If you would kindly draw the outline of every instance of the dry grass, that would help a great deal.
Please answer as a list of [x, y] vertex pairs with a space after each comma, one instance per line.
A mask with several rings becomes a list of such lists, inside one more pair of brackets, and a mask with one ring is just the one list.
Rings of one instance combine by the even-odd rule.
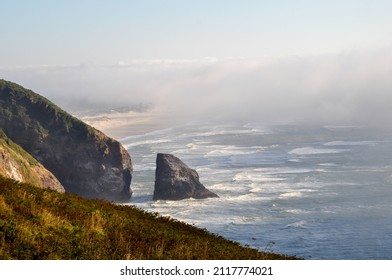
[[40, 189], [33, 186], [0, 177], [0, 259], [153, 259], [290, 259], [290, 257], [268, 252], [260, 252], [251, 248], [243, 247], [236, 243], [210, 233], [203, 229], [197, 228], [184, 223], [154, 214], [148, 213], [134, 207], [114, 205], [106, 201], [84, 199], [74, 195], [63, 194], [53, 191]]

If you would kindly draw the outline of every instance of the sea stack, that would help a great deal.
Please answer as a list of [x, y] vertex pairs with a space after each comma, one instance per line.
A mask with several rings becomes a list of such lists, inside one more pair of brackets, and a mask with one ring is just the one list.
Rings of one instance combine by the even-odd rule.
[[178, 158], [170, 154], [157, 153], [155, 183], [153, 199], [156, 200], [178, 200], [191, 198], [198, 199], [202, 199], [212, 197], [218, 197], [217, 195], [204, 187], [199, 181], [199, 176], [196, 170], [190, 168]]

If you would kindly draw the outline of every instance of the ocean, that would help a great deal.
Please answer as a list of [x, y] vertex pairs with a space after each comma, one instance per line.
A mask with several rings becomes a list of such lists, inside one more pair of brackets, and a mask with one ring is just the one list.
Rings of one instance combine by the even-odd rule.
[[[140, 135], [133, 135], [120, 140], [132, 156], [134, 167], [132, 186], [134, 194], [130, 203], [140, 208], [183, 221], [252, 248], [300, 257], [305, 259], [352, 260], [392, 259], [392, 134], [364, 127], [347, 126], [291, 124], [269, 125], [258, 123], [221, 123], [208, 121], [189, 123]], [[200, 200], [190, 199], [179, 201], [152, 201], [155, 176], [156, 153], [169, 153], [178, 157], [198, 172], [202, 183], [220, 197]]]

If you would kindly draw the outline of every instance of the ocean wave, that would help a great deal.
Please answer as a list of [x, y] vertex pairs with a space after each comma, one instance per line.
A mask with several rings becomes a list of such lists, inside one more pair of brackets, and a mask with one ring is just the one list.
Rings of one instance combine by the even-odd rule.
[[156, 140], [147, 140], [139, 141], [127, 144], [123, 144], [126, 149], [130, 149], [128, 148], [138, 146], [145, 145], [160, 144], [172, 142], [172, 140], [166, 139], [160, 139]]
[[249, 190], [251, 191], [249, 192], [259, 194], [260, 193], [264, 193], [264, 189], [262, 188], [253, 188]]
[[259, 135], [264, 135], [273, 134], [274, 132], [274, 130], [272, 128], [265, 125], [261, 125], [258, 123], [247, 123], [242, 127], [250, 129], [251, 131], [252, 132]]
[[185, 148], [183, 145], [180, 149], [176, 149], [171, 153], [180, 155], [182, 154], [186, 154], [199, 155], [203, 156], [216, 146], [217, 145], [214, 145], [209, 142], [202, 142], [197, 141], [193, 142], [185, 144]]
[[133, 165], [134, 171], [152, 171], [156, 169], [156, 164], [154, 163], [150, 163], [146, 164], [135, 164]]
[[317, 165], [321, 166], [330, 167], [334, 167], [338, 165], [334, 163], [320, 163]]
[[237, 207], [240, 205], [244, 205], [246, 204], [248, 206], [250, 202], [255, 203], [253, 202], [262, 201], [268, 201], [272, 199], [269, 197], [263, 197], [257, 194], [257, 193], [248, 192], [246, 193], [236, 195], [232, 194], [231, 194], [225, 197], [223, 195], [224, 200], [227, 202], [231, 202], [236, 204], [236, 208]]
[[288, 154], [297, 155], [308, 155], [327, 154], [335, 154], [345, 152], [350, 150], [344, 149], [327, 149], [321, 148], [307, 147], [303, 147], [301, 148], [296, 148], [288, 152]]
[[213, 145], [213, 143], [212, 142], [202, 141], [194, 141], [196, 142], [192, 142], [185, 145], [188, 149], [195, 150], [203, 149], [207, 149]]
[[283, 181], [286, 179], [282, 178], [270, 176], [267, 176], [263, 174], [256, 174], [253, 172], [240, 172], [234, 176], [232, 180], [239, 182], [237, 181], [244, 182], [242, 181], [259, 182], [276, 182]]
[[267, 175], [292, 174], [303, 174], [313, 172], [326, 172], [326, 170], [325, 169], [315, 168], [294, 168], [284, 167], [280, 167], [278, 168], [259, 168], [253, 169], [253, 172], [260, 173], [264, 173], [262, 174]]
[[210, 148], [208, 149], [213, 149], [206, 153], [205, 158], [211, 157], [232, 156], [239, 155], [248, 155], [257, 153], [262, 152], [265, 148], [261, 146], [240, 147], [232, 145], [213, 145], [208, 147]]
[[377, 142], [375, 141], [332, 141], [324, 144], [324, 146], [363, 146], [361, 145], [369, 146], [373, 146], [377, 144]]
[[294, 192], [290, 192], [281, 194], [280, 197], [281, 198], [297, 198], [302, 197], [304, 196], [303, 192], [295, 191]]
[[230, 225], [247, 225], [251, 224], [252, 225], [261, 221], [262, 219], [261, 217], [257, 216], [239, 216], [234, 218], [233, 218], [229, 224]]
[[292, 163], [299, 163], [302, 161], [300, 159], [296, 158], [292, 159], [288, 159], [287, 162]]
[[284, 212], [298, 215], [299, 214], [305, 214], [310, 212], [303, 209], [286, 209], [288, 210], [284, 210]]
[[304, 220], [302, 220], [300, 221], [294, 222], [286, 225], [286, 226], [283, 227], [283, 229], [296, 228], [304, 229], [307, 228], [308, 222]]
[[250, 129], [242, 127], [230, 125], [224, 125], [220, 126], [209, 126], [199, 127], [201, 126], [194, 127], [190, 127], [190, 131], [184, 132], [177, 136], [181, 139], [189, 138], [206, 137], [210, 137], [226, 135], [250, 134], [253, 132], [252, 129]]
[[204, 166], [197, 169], [197, 170], [199, 173], [212, 174], [215, 176], [226, 175], [231, 175], [233, 171], [232, 170], [222, 169], [218, 169], [207, 166]]

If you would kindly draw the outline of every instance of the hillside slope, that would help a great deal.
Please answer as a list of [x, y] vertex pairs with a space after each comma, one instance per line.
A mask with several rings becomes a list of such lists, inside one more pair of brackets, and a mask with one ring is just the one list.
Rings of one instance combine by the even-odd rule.
[[130, 186], [132, 175], [132, 163], [129, 155], [119, 142], [114, 140], [70, 115], [45, 98], [12, 82], [0, 80], [0, 126], [11, 140], [21, 146], [44, 166], [54, 174], [68, 192], [91, 198], [100, 198], [110, 200], [128, 200], [132, 194]]
[[3, 177], [14, 179], [18, 181], [32, 184], [42, 188], [47, 188], [61, 192], [65, 191], [62, 185], [52, 173], [46, 169], [36, 160], [18, 145], [12, 142], [12, 140], [7, 137], [4, 132], [0, 129], [0, 175], [5, 176]]
[[0, 177], [0, 259], [126, 259], [293, 259], [289, 257], [273, 253], [266, 253], [242, 246], [236, 243], [210, 233], [206, 231], [169, 218], [164, 218], [154, 214], [148, 213], [133, 207], [115, 205], [105, 201], [85, 199], [75, 195], [63, 194], [53, 191], [40, 189], [31, 185]]

